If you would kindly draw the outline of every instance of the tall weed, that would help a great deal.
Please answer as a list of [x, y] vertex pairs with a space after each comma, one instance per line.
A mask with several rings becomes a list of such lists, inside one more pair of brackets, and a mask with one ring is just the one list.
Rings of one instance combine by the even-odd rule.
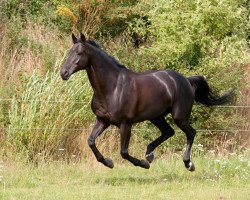
[[[35, 72], [22, 83], [21, 88], [20, 95], [14, 95], [11, 100], [11, 105], [9, 111], [9, 124], [7, 127], [7, 141], [20, 151], [20, 150], [26, 152], [30, 157], [34, 158], [38, 153], [42, 153], [46, 156], [53, 154], [58, 151], [59, 148], [65, 148], [66, 142], [71, 132], [74, 132], [74, 129], [87, 127], [93, 116], [90, 111], [90, 105], [91, 89], [89, 86], [86, 76], [80, 73], [67, 83], [63, 82], [56, 69], [53, 73], [46, 73], [45, 77], [41, 77]], [[58, 69], [61, 63], [57, 61], [55, 68]]]

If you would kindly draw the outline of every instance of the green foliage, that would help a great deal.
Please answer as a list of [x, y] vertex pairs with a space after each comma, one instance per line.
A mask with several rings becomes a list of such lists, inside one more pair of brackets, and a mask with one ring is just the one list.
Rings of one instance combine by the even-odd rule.
[[58, 16], [66, 23], [70, 24], [72, 30], [78, 32], [83, 32], [88, 36], [97, 38], [110, 36], [114, 37], [120, 34], [125, 31], [128, 26], [127, 21], [133, 18], [133, 14], [130, 9], [139, 1], [135, 0], [129, 0], [123, 1], [125, 0], [114, 1], [88, 0], [86, 1], [72, 1], [72, 3], [64, 2], [57, 8], [57, 12]]
[[[186, 76], [199, 75], [205, 76], [212, 88], [219, 93], [223, 93], [230, 88], [234, 88], [238, 96], [244, 75], [242, 67], [250, 50], [246, 39], [250, 28], [248, 23], [249, 7], [247, 0], [212, 0], [206, 1], [178, 0], [174, 1], [156, 0], [139, 1], [135, 0], [117, 1], [86, 1], [32, 0], [28, 1], [14, 0], [5, 1], [0, 9], [3, 24], [0, 28], [1, 35], [0, 62], [1, 75], [6, 78], [2, 80], [0, 91], [1, 98], [12, 98], [11, 104], [1, 102], [0, 111], [0, 126], [8, 129], [4, 136], [0, 131], [0, 138], [7, 138], [9, 143], [19, 150], [24, 150], [31, 157], [44, 151], [47, 156], [54, 153], [56, 148], [67, 146], [67, 138], [70, 134], [58, 129], [76, 128], [89, 125], [93, 120], [89, 104], [91, 96], [91, 90], [86, 76], [76, 75], [67, 84], [62, 82], [58, 74], [56, 74], [54, 68], [59, 68], [61, 62], [57, 62], [68, 49], [72, 27], [100, 41], [109, 53], [117, 58], [131, 70], [140, 71], [166, 69], [170, 68], [177, 70]], [[210, 108], [202, 106], [194, 106], [191, 118], [191, 122], [196, 129], [235, 129], [244, 124], [241, 114], [234, 109]], [[198, 132], [195, 143], [211, 148], [228, 139], [236, 136], [235, 132]], [[182, 151], [186, 141], [185, 135], [177, 129], [169, 115], [167, 119], [177, 131], [176, 135], [159, 148], [160, 152], [175, 151]], [[148, 143], [157, 137], [158, 130], [148, 123], [141, 123], [134, 132], [139, 136], [139, 141], [144, 140]], [[135, 33], [143, 41], [138, 49], [133, 48], [133, 37]], [[237, 141], [235, 140], [226, 147], [233, 147]], [[75, 101], [84, 101], [84, 106], [75, 102]], [[52, 101], [67, 101], [58, 103], [48, 103]], [[64, 15], [58, 15], [59, 7]], [[31, 130], [38, 127], [39, 131]], [[26, 62], [26, 58], [33, 58]], [[240, 100], [235, 99], [235, 104]], [[2, 31], [2, 27], [7, 28]]]
[[24, 46], [27, 47], [28, 40], [26, 35], [19, 34], [22, 32], [23, 27], [23, 23], [21, 18], [19, 17], [21, 16], [16, 16], [18, 17], [13, 17], [11, 21], [7, 21], [6, 25], [7, 27], [7, 29], [6, 34], [7, 34], [10, 41], [9, 45], [16, 47], [20, 47]]
[[[151, 23], [149, 30], [150, 32], [150, 40], [147, 48], [142, 49], [146, 59], [146, 63], [151, 59], [157, 57], [154, 60], [154, 65], [148, 66], [150, 68], [174, 68], [179, 70], [188, 69], [199, 68], [204, 66], [203, 59], [210, 58], [208, 59], [218, 58], [216, 51], [221, 48], [225, 50], [232, 47], [239, 52], [234, 52], [234, 62], [239, 62], [243, 60], [239, 55], [242, 50], [246, 49], [246, 45], [247, 15], [247, 9], [242, 6], [242, 1], [220, 1], [216, 0], [212, 1], [184, 1], [180, 0], [176, 1], [170, 1], [158, 0], [156, 1], [144, 1], [137, 5], [137, 9], [141, 16], [148, 16]], [[239, 42], [242, 44], [240, 49], [235, 48]], [[134, 26], [135, 31], [142, 32], [146, 30], [137, 30], [137, 26]], [[222, 63], [227, 65], [230, 63]]]
[[9, 1], [4, 1], [1, 10], [3, 14], [3, 17], [7, 17], [8, 21], [11, 21], [17, 17], [21, 19], [23, 23], [24, 22], [29, 22], [27, 21], [31, 20], [34, 22], [42, 24], [50, 27], [55, 25], [61, 30], [69, 32], [71, 27], [70, 28], [70, 24], [65, 21], [61, 21], [63, 20], [56, 14], [56, 7], [65, 1], [51, 0], [53, 1], [41, 0], [30, 0], [26, 1], [18, 0], [7, 0]]

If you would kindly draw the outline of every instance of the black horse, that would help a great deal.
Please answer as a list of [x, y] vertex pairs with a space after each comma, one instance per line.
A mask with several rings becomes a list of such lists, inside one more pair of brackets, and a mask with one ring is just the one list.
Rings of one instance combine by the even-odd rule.
[[[68, 80], [71, 75], [80, 70], [86, 70], [90, 82], [94, 92], [91, 107], [96, 117], [96, 121], [91, 134], [88, 139], [88, 144], [95, 155], [97, 160], [106, 166], [112, 168], [114, 167], [112, 160], [108, 158], [104, 158], [95, 145], [95, 140], [106, 129], [111, 125], [115, 125], [120, 129], [121, 139], [121, 156], [135, 165], [148, 169], [154, 158], [153, 152], [155, 148], [170, 137], [174, 135], [174, 131], [166, 121], [165, 116], [170, 112], [177, 126], [186, 134], [187, 140], [187, 145], [183, 160], [186, 168], [191, 171], [196, 170], [190, 159], [191, 148], [196, 132], [191, 126], [189, 122], [190, 115], [194, 101], [207, 105], [220, 105], [229, 101], [233, 95], [232, 91], [228, 92], [220, 97], [212, 93], [205, 79], [200, 76], [195, 76], [186, 78], [174, 70], [167, 70], [151, 71], [140, 73], [136, 73], [126, 68], [100, 48], [98, 44], [93, 41], [88, 41], [82, 33], [78, 40], [72, 33], [73, 45], [70, 51], [66, 62], [60, 72], [63, 80]], [[146, 160], [140, 160], [130, 155], [128, 149], [131, 133], [131, 128], [134, 123], [145, 121], [149, 120], [161, 131], [161, 136], [149, 144], [146, 151]]]

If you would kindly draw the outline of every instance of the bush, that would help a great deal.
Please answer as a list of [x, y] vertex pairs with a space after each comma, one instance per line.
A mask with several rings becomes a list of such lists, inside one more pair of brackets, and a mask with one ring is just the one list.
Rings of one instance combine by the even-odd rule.
[[[147, 67], [152, 68], [174, 68], [179, 70], [186, 69], [191, 69], [203, 67], [201, 64], [202, 60], [208, 58], [217, 58], [222, 55], [215, 54], [220, 50], [223, 52], [228, 48], [237, 50], [235, 53], [234, 62], [239, 62], [245, 59], [240, 57], [239, 56], [240, 52], [246, 50], [247, 13], [247, 9], [242, 6], [242, 1], [234, 1], [234, 4], [230, 1], [221, 1], [217, 0], [211, 1], [183, 1], [181, 0], [168, 2], [161, 0], [155, 1], [148, 1], [138, 4], [137, 9], [141, 16], [147, 16], [151, 23], [148, 31], [150, 32], [150, 40], [147, 47], [142, 49], [143, 53], [147, 59], [145, 63], [152, 59], [154, 60], [154, 64]], [[238, 49], [238, 43], [242, 44], [241, 48]], [[138, 27], [134, 26], [136, 32]], [[141, 32], [146, 30], [138, 30]]]
[[92, 1], [88, 0], [86, 1], [74, 2], [70, 4], [62, 3], [57, 9], [57, 13], [66, 23], [70, 23], [73, 31], [77, 32], [81, 32], [85, 33], [88, 37], [106, 37], [111, 35], [113, 37], [117, 36], [125, 30], [128, 26], [127, 21], [134, 17], [132, 12], [131, 14], [131, 7], [137, 3], [137, 0], [115, 1], [106, 1], [96, 0]]

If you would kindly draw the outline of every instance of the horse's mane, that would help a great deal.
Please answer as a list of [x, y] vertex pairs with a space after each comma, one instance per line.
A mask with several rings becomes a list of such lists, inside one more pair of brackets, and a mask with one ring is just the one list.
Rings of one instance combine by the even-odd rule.
[[101, 47], [96, 41], [92, 40], [87, 40], [87, 44], [88, 43], [97, 48], [101, 49]]
[[[126, 68], [126, 67], [118, 62], [114, 57], [107, 54], [103, 49], [103, 53], [104, 51], [105, 53], [108, 57], [112, 59], [112, 61], [114, 61], [116, 65], [120, 68]], [[96, 41], [92, 40], [87, 40], [87, 43], [97, 48], [102, 50], [101, 45], [99, 45]]]

